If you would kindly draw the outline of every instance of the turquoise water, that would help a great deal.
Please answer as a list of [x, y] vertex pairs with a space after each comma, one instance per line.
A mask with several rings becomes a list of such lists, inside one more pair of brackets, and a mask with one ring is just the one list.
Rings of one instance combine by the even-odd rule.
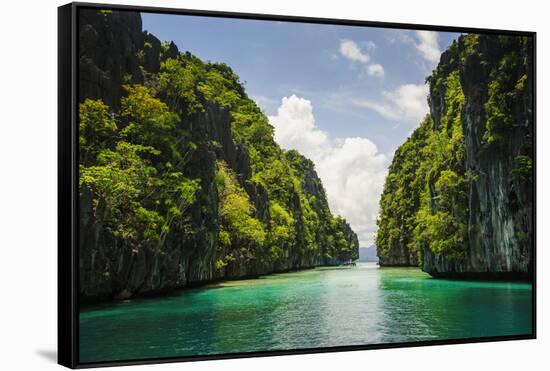
[[80, 314], [80, 362], [85, 362], [241, 352], [371, 344], [440, 339], [454, 339], [474, 337], [530, 334], [532, 329], [531, 285], [527, 283], [483, 282], [471, 282], [433, 279], [416, 268], [381, 268], [369, 263], [350, 267], [327, 267], [291, 273], [271, 275], [256, 279], [226, 282], [192, 290], [185, 290], [168, 297], [141, 299], [83, 309]]

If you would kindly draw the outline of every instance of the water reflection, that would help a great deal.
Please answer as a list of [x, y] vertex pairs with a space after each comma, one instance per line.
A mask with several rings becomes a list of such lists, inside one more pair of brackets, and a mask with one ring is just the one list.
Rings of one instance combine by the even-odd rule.
[[399, 268], [382, 268], [379, 291], [383, 293], [385, 332], [383, 342], [410, 341], [432, 339], [450, 339], [521, 334], [531, 333], [531, 285], [527, 283], [479, 282], [457, 281], [434, 279], [418, 271]]
[[183, 291], [168, 297], [136, 300], [87, 308], [80, 313], [81, 362], [228, 353], [411, 341], [523, 334], [531, 333], [531, 285], [524, 283], [502, 283], [450, 281], [433, 279], [416, 268], [379, 268], [374, 265], [362, 264], [355, 267], [323, 268], [292, 273], [272, 275], [258, 279], [228, 282], [201, 289]]

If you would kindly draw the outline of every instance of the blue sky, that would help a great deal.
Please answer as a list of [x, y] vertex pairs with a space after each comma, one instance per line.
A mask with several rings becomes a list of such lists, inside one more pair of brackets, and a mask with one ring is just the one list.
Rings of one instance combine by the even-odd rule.
[[332, 211], [346, 217], [358, 234], [362, 247], [373, 243], [379, 198], [388, 165], [395, 150], [408, 136], [427, 112], [425, 79], [436, 65], [440, 54], [459, 34], [453, 33], [311, 24], [271, 21], [241, 20], [206, 17], [154, 14], [142, 13], [143, 27], [163, 41], [173, 40], [181, 51], [189, 51], [204, 60], [227, 63], [240, 77], [249, 95], [264, 109], [275, 129], [276, 139], [282, 147], [298, 149], [313, 160], [327, 191]]

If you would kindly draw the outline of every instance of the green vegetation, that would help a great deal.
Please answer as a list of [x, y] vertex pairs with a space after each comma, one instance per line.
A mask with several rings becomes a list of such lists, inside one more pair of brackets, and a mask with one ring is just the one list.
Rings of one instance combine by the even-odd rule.
[[378, 230], [376, 237], [376, 244], [379, 256], [383, 260], [389, 256], [392, 250], [400, 246], [407, 247], [414, 251], [412, 255], [416, 255], [417, 249], [414, 245], [413, 233], [418, 225], [417, 214], [423, 197], [425, 202], [426, 186], [426, 177], [429, 166], [427, 162], [418, 161], [419, 154], [426, 155], [430, 154], [427, 146], [431, 138], [433, 122], [427, 116], [420, 126], [416, 129], [408, 140], [396, 150], [385, 184], [380, 203], [381, 209], [377, 222]]
[[[464, 256], [468, 214], [467, 177], [464, 167], [465, 149], [461, 116], [464, 98], [458, 70], [448, 67], [457, 65], [465, 57], [458, 55], [458, 47], [455, 42], [449, 49], [453, 53], [449, 65], [440, 65], [427, 80], [430, 84], [431, 91], [435, 91], [442, 95], [444, 109], [437, 123], [429, 115], [401, 147], [397, 150], [389, 170], [380, 204], [381, 208], [376, 243], [379, 254], [383, 259], [388, 257], [393, 249], [400, 248], [417, 257], [418, 264], [422, 264], [421, 258], [424, 247], [438, 254], [444, 254], [451, 259], [459, 259]], [[472, 50], [476, 37], [472, 37], [467, 44], [467, 49]]]
[[[464, 258], [468, 247], [469, 187], [480, 175], [474, 171], [466, 171], [465, 164], [464, 122], [462, 118], [465, 96], [460, 75], [470, 60], [487, 70], [489, 83], [470, 86], [470, 94], [479, 98], [486, 120], [479, 151], [486, 151], [492, 146], [504, 145], [511, 135], [514, 128], [521, 124], [514, 119], [513, 109], [518, 106], [525, 93], [527, 76], [522, 71], [528, 66], [527, 60], [521, 57], [521, 47], [526, 40], [516, 37], [497, 37], [502, 55], [488, 56], [482, 54], [479, 44], [479, 35], [466, 35], [450, 46], [445, 55], [446, 62], [440, 64], [427, 79], [430, 86], [430, 101], [431, 113], [395, 153], [385, 184], [380, 203], [380, 213], [377, 223], [379, 227], [376, 240], [377, 249], [383, 263], [395, 265], [395, 251], [405, 251], [416, 258], [419, 265], [423, 264], [422, 255], [428, 251], [440, 256], [445, 256], [447, 261], [459, 261]], [[532, 183], [532, 159], [527, 155], [519, 155], [515, 159], [510, 179], [520, 183]], [[487, 58], [497, 58], [496, 62]]]
[[532, 164], [532, 160], [529, 156], [523, 155], [518, 155], [515, 159], [515, 166], [512, 170], [511, 175], [517, 182], [531, 184], [533, 180], [532, 176], [533, 172]]
[[[108, 114], [108, 107], [98, 100], [87, 99], [80, 106], [80, 192], [87, 190], [92, 192], [96, 216], [102, 220], [107, 230], [130, 245], [134, 250], [152, 243], [160, 246], [169, 229], [175, 225], [185, 227], [188, 215], [184, 214], [188, 206], [194, 202], [199, 181], [187, 178], [182, 174], [187, 152], [179, 152], [175, 146], [181, 147], [181, 143], [177, 143], [176, 136], [185, 134], [176, 128], [177, 116], [169, 112], [167, 106], [154, 97], [152, 90], [143, 86], [126, 86], [127, 96], [123, 98], [118, 126], [112, 115]], [[189, 141], [184, 147], [190, 152], [194, 146]]]
[[[80, 194], [90, 192], [95, 215], [113, 238], [136, 251], [146, 248], [166, 249], [165, 241], [168, 235], [184, 244], [185, 254], [197, 253], [193, 235], [203, 233], [212, 222], [217, 232], [213, 235], [214, 253], [199, 252], [213, 259], [209, 263], [221, 276], [225, 270], [251, 265], [279, 267], [335, 263], [357, 258], [357, 239], [343, 218], [331, 215], [324, 191], [311, 162], [295, 151], [283, 151], [273, 140], [273, 128], [261, 110], [247, 95], [237, 75], [225, 64], [205, 63], [189, 53], [182, 53], [175, 58], [163, 58], [171, 46], [163, 42], [160, 53], [160, 72], [152, 73], [141, 66], [141, 79], [125, 75], [120, 110], [114, 111], [100, 100], [85, 99], [80, 106]], [[249, 163], [235, 164], [233, 158], [226, 153], [228, 147], [245, 149]], [[221, 138], [211, 130], [222, 132], [222, 125], [227, 125], [228, 136]], [[247, 178], [237, 171], [244, 166], [250, 169]], [[144, 53], [135, 57], [143, 65]], [[310, 183], [315, 185], [314, 189], [307, 188]], [[153, 49], [146, 43], [144, 49]]]
[[422, 156], [421, 173], [424, 177], [423, 187], [420, 194], [421, 199], [415, 219], [411, 243], [407, 246], [418, 252], [422, 252], [422, 248], [428, 248], [439, 254], [445, 253], [448, 258], [460, 258], [464, 257], [467, 228], [468, 207], [467, 188], [467, 178], [464, 166], [465, 149], [462, 125], [461, 114], [464, 101], [464, 96], [457, 71], [439, 75], [437, 71], [433, 75], [439, 85], [443, 87], [446, 112], [442, 115], [438, 129], [433, 125], [427, 138], [426, 145], [420, 152]]
[[486, 127], [486, 131], [483, 137], [484, 142], [488, 145], [495, 144], [502, 144], [506, 137], [517, 124], [513, 118], [513, 113], [512, 109], [519, 104], [526, 91], [527, 87], [525, 83], [527, 78], [525, 74], [518, 75], [518, 71], [521, 71], [521, 66], [525, 69], [529, 68], [527, 59], [522, 56], [521, 51], [521, 47], [524, 42], [523, 38], [506, 37], [502, 36], [498, 38], [506, 53], [500, 58], [498, 67], [491, 71], [490, 76], [490, 82], [488, 88], [488, 99], [485, 105], [485, 111], [487, 116]]
[[249, 196], [237, 182], [234, 174], [223, 161], [219, 161], [216, 176], [216, 182], [219, 199], [219, 214], [221, 218], [221, 223], [219, 235], [219, 243], [222, 250], [226, 255], [220, 260], [224, 263], [229, 260], [235, 260], [235, 254], [239, 254], [241, 258], [250, 259], [254, 258], [255, 252], [266, 240], [266, 233], [260, 221], [254, 217], [254, 207], [251, 203]]

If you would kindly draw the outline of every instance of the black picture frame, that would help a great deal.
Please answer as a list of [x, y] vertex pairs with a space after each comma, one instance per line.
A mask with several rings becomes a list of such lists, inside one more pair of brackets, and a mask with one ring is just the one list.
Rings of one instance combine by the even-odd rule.
[[[82, 368], [194, 361], [318, 353], [409, 347], [536, 339], [536, 262], [536, 80], [536, 32], [402, 23], [375, 22], [371, 21], [260, 14], [168, 8], [75, 2], [58, 7], [58, 320], [58, 363], [69, 368]], [[532, 333], [524, 335], [436, 340], [425, 341], [302, 349], [253, 352], [198, 356], [192, 356], [86, 363], [81, 363], [79, 359], [78, 240], [78, 95], [78, 14], [80, 9], [100, 9], [229, 18], [354, 26], [401, 29], [511, 35], [531, 37], [533, 41], [533, 135], [534, 170], [533, 179], [533, 237], [532, 308]]]

